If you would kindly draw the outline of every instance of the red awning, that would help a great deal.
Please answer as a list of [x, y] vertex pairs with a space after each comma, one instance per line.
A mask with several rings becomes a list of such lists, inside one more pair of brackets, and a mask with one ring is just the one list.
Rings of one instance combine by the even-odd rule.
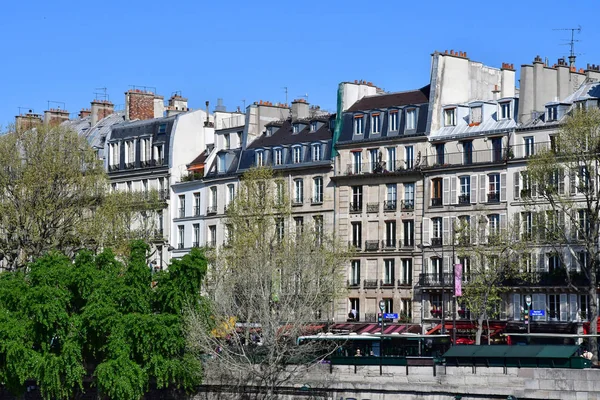
[[[330, 331], [346, 331], [359, 334], [375, 334], [381, 332], [381, 326], [377, 323], [350, 323], [346, 324], [335, 324], [330, 327]], [[416, 325], [396, 324], [386, 324], [384, 328], [384, 334], [401, 333], [419, 333], [421, 330], [420, 326]]]
[[[590, 322], [585, 322], [583, 325], [583, 333], [587, 335], [587, 334], [591, 334], [591, 326]], [[600, 328], [600, 317], [598, 317], [598, 325]]]
[[[457, 335], [459, 330], [472, 330], [476, 331], [477, 327], [474, 322], [468, 321], [457, 321], [456, 323]], [[507, 322], [490, 322], [489, 327], [493, 332], [492, 335], [496, 335], [502, 332], [506, 328]], [[442, 325], [438, 324], [437, 326], [429, 330], [426, 334], [429, 335], [438, 333], [441, 329]], [[453, 322], [451, 321], [445, 323], [445, 327], [446, 331], [452, 331], [453, 327]], [[486, 333], [488, 328], [487, 323], [484, 323], [484, 333]]]

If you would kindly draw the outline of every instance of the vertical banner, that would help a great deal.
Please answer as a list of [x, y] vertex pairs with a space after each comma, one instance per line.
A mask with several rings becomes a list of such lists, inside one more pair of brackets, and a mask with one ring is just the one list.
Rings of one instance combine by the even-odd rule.
[[457, 296], [462, 296], [462, 264], [455, 264], [454, 267], [454, 295]]

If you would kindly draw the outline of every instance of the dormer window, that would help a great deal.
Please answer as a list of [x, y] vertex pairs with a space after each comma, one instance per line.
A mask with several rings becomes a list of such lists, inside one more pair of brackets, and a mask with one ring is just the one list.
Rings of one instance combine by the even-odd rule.
[[329, 122], [329, 128], [332, 132], [335, 128], [335, 123], [336, 123], [335, 119], [331, 119]]
[[476, 107], [472, 107], [470, 111], [470, 126], [477, 126], [481, 124], [482, 120], [482, 109], [481, 105]]
[[371, 132], [374, 133], [380, 133], [380, 126], [381, 128], [380, 120], [380, 115], [379, 113], [375, 113], [371, 115]]
[[363, 115], [355, 115], [354, 120], [354, 134], [356, 135], [360, 135], [364, 134], [364, 124]]
[[576, 110], [581, 111], [585, 110], [586, 108], [586, 102], [584, 101], [579, 101], [575, 103], [575, 106]]
[[414, 109], [408, 109], [406, 112], [406, 130], [415, 130], [416, 128], [416, 113], [417, 115], [416, 109], [412, 108]]
[[297, 147], [293, 147], [292, 152], [293, 150], [293, 163], [300, 163], [302, 160], [302, 148], [299, 146], [295, 146]]
[[264, 164], [264, 151], [262, 150], [258, 150], [257, 152], [256, 150], [255, 156], [256, 166], [258, 167], [262, 167]]
[[558, 106], [551, 106], [547, 107], [547, 120], [550, 121], [555, 121], [557, 120], [558, 110]]
[[321, 150], [322, 150], [320, 142], [319, 144], [313, 144], [312, 147], [312, 160], [315, 161], [321, 161], [322, 157]]
[[299, 133], [299, 124], [293, 124], [293, 133], [295, 134]]
[[158, 129], [158, 133], [161, 134], [162, 134], [166, 133], [167, 125], [168, 124], [160, 124]]
[[399, 115], [398, 110], [392, 110], [390, 111], [389, 112], [389, 130], [392, 131], [396, 131], [398, 130], [399, 122]]
[[283, 155], [283, 149], [279, 148], [274, 150], [274, 164], [277, 165], [282, 165]]
[[511, 117], [511, 103], [509, 102], [502, 102], [504, 103], [500, 103], [500, 119], [510, 119]]
[[444, 125], [447, 126], [455, 126], [456, 124], [456, 109], [454, 108], [449, 108], [444, 110]]
[[266, 130], [266, 136], [268, 137], [272, 136], [274, 130], [273, 127], [268, 127]]
[[310, 131], [313, 132], [317, 131], [318, 127], [318, 125], [316, 121], [312, 121], [314, 122], [311, 122], [311, 127]]

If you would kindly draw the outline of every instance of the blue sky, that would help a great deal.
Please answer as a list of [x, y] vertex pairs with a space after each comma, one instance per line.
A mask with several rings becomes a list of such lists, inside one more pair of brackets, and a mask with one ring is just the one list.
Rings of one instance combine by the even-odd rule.
[[182, 91], [193, 108], [202, 107], [207, 99], [213, 106], [220, 97], [229, 110], [260, 99], [275, 102], [285, 102], [284, 87], [288, 86], [289, 100], [307, 94], [310, 102], [334, 111], [337, 84], [341, 81], [368, 80], [389, 91], [407, 90], [428, 84], [430, 55], [435, 50], [466, 50], [471, 59], [499, 67], [503, 61], [519, 65], [530, 62], [538, 54], [554, 63], [558, 57], [568, 55], [569, 47], [562, 45], [571, 33], [552, 29], [582, 26], [582, 32], [577, 36], [578, 68], [590, 63], [600, 64], [600, 31], [597, 26], [600, 9], [599, 0], [585, 0], [576, 2], [547, 0], [505, 1], [326, 1], [188, 1], [122, 0], [118, 1], [31, 0], [2, 2], [0, 33], [4, 59], [0, 66], [0, 125], [11, 123], [22, 106], [41, 113], [48, 107], [48, 100], [64, 102], [72, 114], [89, 105], [97, 88], [106, 87], [111, 100], [117, 105], [124, 104], [124, 92], [132, 85], [152, 86], [167, 99], [173, 91]]

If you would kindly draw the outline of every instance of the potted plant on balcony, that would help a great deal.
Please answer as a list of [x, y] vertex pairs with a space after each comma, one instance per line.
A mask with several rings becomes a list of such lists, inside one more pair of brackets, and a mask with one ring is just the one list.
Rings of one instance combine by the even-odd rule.
[[461, 308], [461, 309], [458, 310], [458, 315], [462, 318], [464, 318], [466, 314], [466, 310]]
[[431, 315], [435, 318], [440, 318], [442, 314], [442, 311], [443, 310], [434, 308], [434, 309], [431, 310]]

